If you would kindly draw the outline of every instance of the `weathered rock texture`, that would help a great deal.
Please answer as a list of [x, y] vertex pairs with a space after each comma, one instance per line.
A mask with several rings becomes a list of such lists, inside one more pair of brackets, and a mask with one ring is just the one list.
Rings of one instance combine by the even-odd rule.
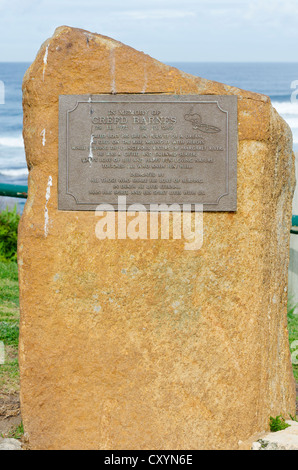
[[[290, 222], [294, 175], [291, 132], [272, 106], [267, 97], [192, 76], [160, 63], [146, 55], [109, 38], [62, 26], [42, 47], [24, 79], [24, 136], [29, 170], [29, 196], [20, 226], [19, 251], [21, 309], [21, 341], [20, 345], [21, 397], [24, 426], [32, 449], [234, 449], [252, 435], [267, 429], [270, 416], [295, 414], [295, 391], [289, 353], [286, 312]], [[238, 183], [238, 213], [205, 213], [204, 218], [204, 245], [200, 251], [184, 251], [184, 240], [123, 241], [113, 240], [99, 241], [95, 235], [96, 218], [92, 212], [58, 212], [57, 207], [58, 150], [58, 97], [62, 94], [99, 94], [104, 93], [234, 94], [238, 96], [239, 122]]]

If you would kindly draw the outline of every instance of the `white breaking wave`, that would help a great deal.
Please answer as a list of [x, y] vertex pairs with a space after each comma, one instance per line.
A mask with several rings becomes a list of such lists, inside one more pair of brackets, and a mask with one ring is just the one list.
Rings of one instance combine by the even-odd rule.
[[0, 137], [0, 146], [18, 148], [24, 148], [24, 146], [23, 137], [21, 136], [17, 137]]
[[11, 170], [0, 170], [0, 175], [7, 176], [15, 177], [28, 176], [28, 170], [24, 168], [25, 169]]
[[272, 102], [273, 107], [282, 115], [289, 115], [293, 116], [297, 115], [298, 117], [298, 101], [296, 101], [293, 103], [290, 101], [286, 101], [288, 102]]
[[292, 129], [298, 129], [298, 116], [294, 118], [292, 117], [288, 117], [284, 115], [285, 116], [282, 116], [288, 124]]
[[291, 128], [293, 135], [293, 140], [294, 144], [298, 144], [298, 101], [292, 103], [291, 101], [283, 102], [278, 102], [274, 101], [276, 102], [272, 102], [272, 105], [283, 118]]

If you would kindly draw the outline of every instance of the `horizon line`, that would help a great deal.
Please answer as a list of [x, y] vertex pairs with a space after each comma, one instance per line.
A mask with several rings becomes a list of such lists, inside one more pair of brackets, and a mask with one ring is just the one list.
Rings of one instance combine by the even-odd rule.
[[[235, 60], [227, 61], [218, 61], [214, 60], [202, 61], [193, 61], [195, 60], [189, 61], [181, 60], [177, 59], [173, 60], [167, 60], [155, 59], [166, 64], [172, 63], [195, 64], [216, 64], [259, 64], [297, 64], [298, 66], [298, 61], [259, 61], [261, 60], [253, 61], [239, 61]], [[22, 64], [30, 64], [34, 63], [35, 59], [32, 61], [26, 60], [28, 61], [10, 60], [6, 61], [6, 60], [0, 61], [0, 64], [11, 64], [15, 63]]]

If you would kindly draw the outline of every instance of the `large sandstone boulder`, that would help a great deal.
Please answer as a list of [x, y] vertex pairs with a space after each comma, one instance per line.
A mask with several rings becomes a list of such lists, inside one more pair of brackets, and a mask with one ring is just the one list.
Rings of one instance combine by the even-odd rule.
[[[21, 326], [20, 358], [22, 414], [31, 449], [237, 449], [253, 435], [268, 429], [270, 416], [295, 414], [295, 390], [289, 351], [287, 325], [287, 277], [292, 196], [295, 182], [291, 132], [272, 106], [268, 97], [189, 75], [109, 38], [70, 27], [61, 27], [45, 42], [24, 78], [24, 137], [29, 171], [29, 195], [19, 230], [19, 251]], [[95, 235], [96, 218], [93, 212], [66, 212], [57, 210], [58, 150], [58, 101], [61, 94], [99, 94], [146, 93], [236, 95], [238, 99], [239, 146], [238, 153], [238, 210], [234, 213], [204, 213], [204, 244], [200, 251], [184, 251], [184, 240], [98, 240]]]

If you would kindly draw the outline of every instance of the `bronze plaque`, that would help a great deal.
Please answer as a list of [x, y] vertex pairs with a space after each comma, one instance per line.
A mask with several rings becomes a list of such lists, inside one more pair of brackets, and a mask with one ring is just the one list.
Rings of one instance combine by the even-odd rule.
[[151, 204], [186, 205], [204, 204], [204, 211], [237, 211], [237, 96], [181, 95], [130, 95], [70, 95], [60, 96], [59, 113], [59, 210], [95, 210], [99, 204], [111, 204], [117, 211], [119, 196], [126, 196], [127, 205], [138, 203], [149, 209]]

